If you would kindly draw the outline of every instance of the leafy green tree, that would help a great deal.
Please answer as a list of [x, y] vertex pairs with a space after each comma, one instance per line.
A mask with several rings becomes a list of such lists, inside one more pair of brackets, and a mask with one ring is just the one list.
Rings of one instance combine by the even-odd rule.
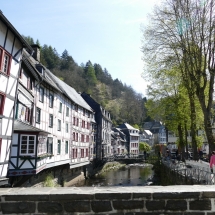
[[151, 147], [149, 146], [150, 145], [145, 142], [139, 142], [139, 151], [141, 152], [146, 151], [147, 152], [151, 150]]
[[[163, 0], [161, 5], [155, 8], [150, 18], [150, 26], [144, 29], [145, 41], [143, 48], [145, 62], [149, 62], [147, 69], [157, 70], [159, 75], [161, 74], [158, 72], [164, 68], [168, 69], [177, 65], [183, 86], [186, 87], [189, 100], [191, 122], [192, 138], [193, 145], [197, 146], [197, 140], [194, 132], [198, 127], [196, 123], [197, 116], [196, 107], [196, 97], [198, 98], [204, 118], [204, 128], [206, 132], [209, 145], [211, 151], [215, 149], [215, 141], [212, 130], [212, 122], [211, 118], [212, 114], [211, 110], [213, 106], [213, 91], [215, 72], [215, 64], [214, 60], [215, 52], [215, 43], [211, 42], [214, 41], [215, 26], [213, 23], [213, 15], [215, 11], [215, 7], [214, 0], [207, 0], [204, 5], [201, 0]], [[194, 147], [195, 151], [197, 147]]]
[[134, 124], [133, 127], [137, 129], [139, 129], [139, 126], [136, 124]]

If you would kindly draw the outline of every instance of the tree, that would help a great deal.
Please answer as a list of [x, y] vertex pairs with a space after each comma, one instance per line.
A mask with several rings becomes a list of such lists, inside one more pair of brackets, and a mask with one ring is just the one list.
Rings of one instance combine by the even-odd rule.
[[[209, 144], [210, 152], [215, 148], [215, 140], [212, 131], [212, 118], [213, 90], [215, 70], [215, 63], [214, 59], [215, 55], [215, 45], [214, 41], [215, 27], [214, 22], [215, 4], [215, 0], [205, 0], [203, 5], [202, 0], [164, 0], [160, 6], [156, 7], [150, 20], [151, 26], [147, 27], [144, 31], [146, 42], [143, 46], [144, 57], [147, 62], [154, 61], [153, 69], [158, 71], [162, 68], [171, 67], [177, 65], [179, 66], [179, 73], [183, 81], [183, 85], [186, 87], [189, 98], [191, 114], [191, 127], [194, 131], [197, 127], [195, 123], [197, 115], [195, 108], [195, 95], [198, 99], [204, 116], [204, 126]], [[197, 140], [192, 135], [193, 141], [197, 146]]]
[[146, 152], [151, 150], [151, 147], [149, 146], [150, 145], [145, 142], [139, 142], [139, 151], [141, 152], [146, 151]]
[[22, 36], [29, 44], [30, 45], [36, 44], [34, 42], [34, 39], [32, 37], [28, 36], [26, 36], [22, 35]]
[[72, 57], [72, 55], [71, 57], [66, 49], [65, 49], [62, 54], [61, 57], [61, 67], [60, 65], [61, 70], [67, 70], [72, 68], [70, 67], [73, 67], [75, 63]]
[[84, 70], [85, 70], [85, 76], [86, 80], [89, 85], [95, 85], [97, 83], [97, 79], [96, 77], [94, 68], [91, 62], [89, 60], [86, 64], [86, 66]]

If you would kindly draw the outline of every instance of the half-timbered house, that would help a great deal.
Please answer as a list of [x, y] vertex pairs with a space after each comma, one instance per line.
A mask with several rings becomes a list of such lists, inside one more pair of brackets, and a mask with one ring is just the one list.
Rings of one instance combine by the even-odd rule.
[[118, 156], [116, 155], [128, 154], [127, 148], [127, 144], [126, 135], [118, 128], [112, 128], [111, 139], [111, 143], [113, 152], [113, 156], [114, 155]]
[[22, 58], [22, 52], [24, 47], [30, 50], [30, 52], [34, 51], [32, 49], [22, 37], [14, 27], [0, 11], [0, 185], [8, 184], [8, 179], [7, 177], [11, 143], [13, 127], [14, 112], [16, 96], [20, 65]]
[[127, 150], [130, 155], [138, 155], [139, 153], [139, 130], [131, 126], [131, 125], [127, 123], [124, 123], [117, 127], [126, 135], [127, 143], [128, 143], [127, 147]]
[[90, 95], [83, 92], [81, 95], [84, 99], [95, 112], [95, 120], [97, 125], [96, 140], [96, 158], [97, 160], [101, 160], [105, 157], [108, 157], [112, 155], [113, 154], [111, 150], [111, 134], [112, 122], [110, 117], [110, 113], [105, 110], [102, 106], [93, 99]]
[[16, 118], [14, 130], [12, 153], [9, 174], [10, 176], [31, 175], [39, 173], [43, 170], [64, 165], [74, 168], [84, 166], [89, 163], [89, 147], [91, 139], [91, 124], [94, 120], [93, 111], [80, 95], [72, 88], [52, 74], [47, 68], [40, 63], [40, 58], [39, 47], [34, 44], [34, 54], [32, 57], [28, 52], [24, 51], [24, 58], [21, 72], [19, 76], [18, 98], [16, 107]]
[[71, 87], [52, 74], [50, 71], [49, 73], [53, 80], [68, 98], [70, 98], [72, 108], [70, 118], [72, 122], [71, 129], [71, 133], [70, 156], [71, 160], [70, 164], [70, 168], [75, 168], [80, 166], [84, 166], [88, 164], [89, 164], [90, 156], [90, 147], [92, 144], [93, 140], [92, 136], [93, 136], [92, 124], [94, 124], [95, 123], [93, 110], [81, 96], [80, 94], [76, 92], [74, 88]]

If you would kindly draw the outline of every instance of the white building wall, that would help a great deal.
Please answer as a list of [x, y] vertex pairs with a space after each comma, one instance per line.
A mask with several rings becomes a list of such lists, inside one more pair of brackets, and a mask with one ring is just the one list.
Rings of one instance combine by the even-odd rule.
[[[0, 134], [1, 145], [0, 160], [0, 178], [5, 178], [7, 175], [9, 159], [10, 154], [10, 150], [12, 135], [13, 122], [14, 114], [13, 107], [14, 109], [14, 103], [16, 96], [17, 80], [19, 72], [19, 63], [21, 59], [22, 52], [17, 53], [22, 47], [21, 43], [13, 33], [9, 29], [8, 32], [6, 26], [0, 19], [0, 45], [1, 50], [5, 51], [10, 55], [11, 61], [9, 73], [5, 74], [4, 72], [0, 71], [0, 93], [5, 96], [5, 101], [3, 110], [3, 114], [0, 117], [0, 124], [1, 122], [0, 129], [1, 129]], [[17, 60], [16, 62], [13, 58], [16, 52], [17, 54], [15, 58]]]

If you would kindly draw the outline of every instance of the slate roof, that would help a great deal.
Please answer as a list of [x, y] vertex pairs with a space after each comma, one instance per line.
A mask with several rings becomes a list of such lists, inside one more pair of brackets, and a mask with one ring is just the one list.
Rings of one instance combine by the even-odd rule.
[[50, 133], [43, 130], [37, 128], [31, 125], [29, 125], [20, 121], [16, 120], [14, 122], [14, 131], [18, 131], [31, 132], [41, 132], [45, 133], [50, 134]]
[[129, 124], [128, 123], [124, 123], [119, 126], [117, 127], [122, 129], [125, 128], [131, 130], [135, 130], [139, 131], [140, 130], [133, 127]]
[[37, 70], [36, 65], [39, 64], [40, 64], [40, 62], [36, 60], [24, 49], [23, 54], [24, 58], [24, 62], [25, 64], [32, 73], [34, 72], [32, 71], [36, 72], [37, 76], [39, 77], [41, 81], [45, 81], [46, 83], [50, 85], [57, 90], [61, 92], [62, 92], [61, 90], [50, 77], [46, 73], [50, 72], [46, 67], [41, 64], [41, 65], [44, 69], [44, 75], [43, 75]]
[[143, 126], [144, 130], [160, 129], [159, 128], [161, 127], [161, 123], [156, 121], [152, 121], [150, 122], [145, 122]]
[[82, 107], [83, 107], [88, 110], [92, 112], [94, 111], [92, 109], [82, 97], [75, 89], [68, 85], [64, 82], [58, 78], [52, 73], [49, 71], [47, 71], [48, 75], [50, 75], [52, 79], [57, 85], [65, 94], [68, 97], [75, 103]]
[[24, 48], [25, 47], [28, 48], [32, 53], [33, 49], [32, 48], [25, 40], [14, 27], [9, 21], [3, 14], [1, 10], [0, 12], [0, 18], [5, 25], [15, 34], [22, 44]]
[[145, 130], [144, 130], [146, 134], [147, 132], [147, 135], [152, 135], [152, 132], [149, 130]]

